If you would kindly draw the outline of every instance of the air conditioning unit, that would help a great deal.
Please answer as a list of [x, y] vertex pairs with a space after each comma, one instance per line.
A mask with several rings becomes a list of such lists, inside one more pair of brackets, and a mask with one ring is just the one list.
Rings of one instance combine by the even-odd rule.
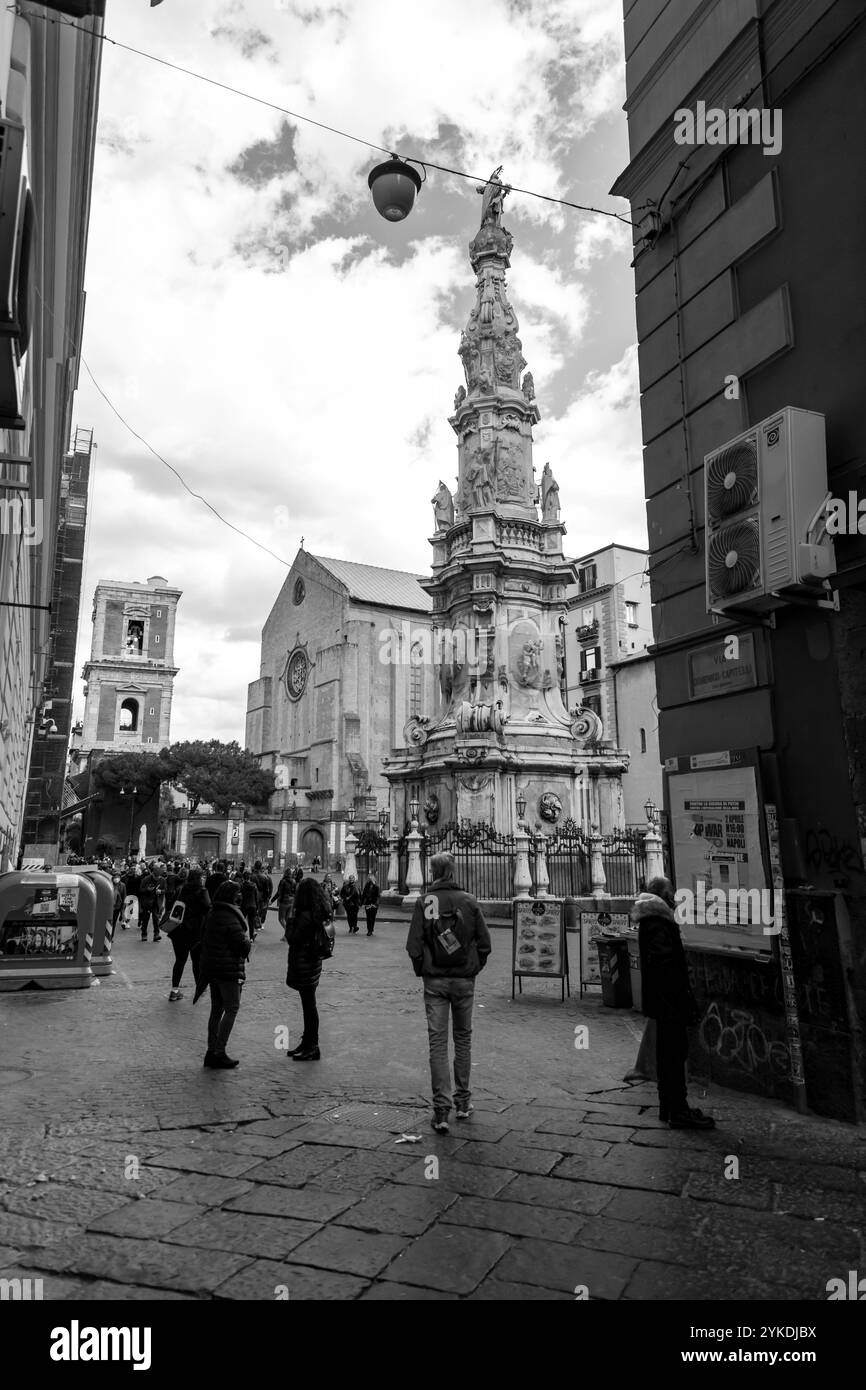
[[810, 537], [821, 515], [828, 489], [824, 415], [788, 406], [704, 457], [706, 611], [712, 613], [739, 608], [763, 613], [785, 604], [785, 590], [821, 588], [824, 580], [836, 570], [833, 542], [825, 536], [818, 545]]
[[24, 127], [18, 121], [0, 119], [0, 428], [23, 429], [22, 404], [24, 385], [23, 360], [28, 348], [30, 336], [30, 289], [35, 221], [27, 167]]

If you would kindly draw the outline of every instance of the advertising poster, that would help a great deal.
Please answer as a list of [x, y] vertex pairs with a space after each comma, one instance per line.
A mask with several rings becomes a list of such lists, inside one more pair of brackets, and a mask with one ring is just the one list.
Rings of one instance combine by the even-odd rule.
[[693, 895], [687, 912], [678, 913], [684, 944], [717, 945], [770, 952], [772, 936], [763, 930], [773, 924], [773, 896], [766, 873], [762, 844], [762, 807], [759, 789], [757, 759], [753, 750], [733, 750], [668, 760], [665, 769], [676, 892], [687, 890]]
[[563, 982], [563, 997], [568, 974], [568, 967], [563, 900], [555, 898], [516, 900], [513, 904], [513, 964], [512, 997], [514, 997], [514, 979], [523, 977], [560, 978]]
[[632, 930], [628, 914], [602, 912], [597, 913], [587, 912], [580, 912], [580, 988], [582, 993], [588, 985], [601, 986], [600, 968], [596, 942], [599, 937], [624, 934]]

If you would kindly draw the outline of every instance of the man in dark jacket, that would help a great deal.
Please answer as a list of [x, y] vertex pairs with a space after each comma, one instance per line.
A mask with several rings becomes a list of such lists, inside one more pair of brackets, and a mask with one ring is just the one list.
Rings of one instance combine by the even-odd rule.
[[445, 853], [434, 856], [431, 862], [433, 880], [429, 892], [416, 902], [406, 946], [417, 975], [424, 980], [424, 999], [427, 1018], [434, 1113], [432, 1124], [437, 1133], [447, 1133], [452, 1100], [449, 1070], [448, 1025], [450, 1010], [454, 1042], [454, 1098], [457, 1120], [467, 1120], [471, 1113], [471, 1038], [475, 977], [485, 965], [491, 950], [490, 935], [476, 898], [460, 889], [454, 878], [454, 856]]
[[274, 885], [271, 877], [264, 867], [260, 860], [253, 865], [252, 877], [260, 897], [260, 914], [263, 926], [265, 923], [265, 917], [271, 899], [274, 893]]
[[666, 878], [655, 878], [634, 902], [630, 918], [638, 925], [643, 1013], [656, 1021], [656, 1053], [660, 1119], [676, 1129], [712, 1129], [715, 1124], [714, 1119], [687, 1105], [685, 1068], [688, 1055], [688, 1025], [696, 1022], [699, 1012], [689, 982], [686, 958], [674, 912], [676, 899], [672, 885]]
[[146, 942], [149, 920], [153, 918], [153, 941], [157, 942], [161, 940], [157, 907], [157, 880], [152, 866], [147, 865], [138, 885], [139, 911], [139, 924], [141, 940]]
[[350, 934], [355, 934], [359, 931], [357, 923], [361, 899], [355, 876], [350, 875], [341, 886], [339, 896], [344, 906], [346, 912]]
[[218, 888], [227, 881], [227, 876], [223, 862], [216, 859], [213, 863], [205, 881], [205, 889], [212, 901]]
[[204, 921], [199, 966], [199, 974], [194, 1003], [206, 989], [210, 988], [211, 1008], [208, 1024], [208, 1047], [204, 1060], [205, 1068], [228, 1069], [239, 1066], [238, 1060], [227, 1057], [226, 1046], [240, 1007], [242, 986], [245, 980], [245, 962], [251, 951], [251, 942], [241, 908], [241, 889], [239, 883], [227, 882], [217, 889], [212, 909]]
[[285, 931], [287, 921], [291, 918], [293, 902], [296, 890], [296, 884], [294, 870], [287, 865], [271, 901], [277, 901], [279, 925]]
[[361, 903], [365, 911], [368, 938], [373, 935], [374, 927], [377, 914], [379, 897], [379, 888], [372, 873], [369, 873], [361, 895]]

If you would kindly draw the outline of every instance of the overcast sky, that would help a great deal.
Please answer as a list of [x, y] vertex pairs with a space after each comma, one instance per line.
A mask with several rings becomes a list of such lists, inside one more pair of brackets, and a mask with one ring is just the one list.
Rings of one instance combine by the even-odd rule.
[[[409, 220], [391, 226], [372, 209], [365, 176], [383, 155], [105, 43], [87, 269], [84, 356], [97, 382], [123, 418], [230, 521], [285, 559], [283, 565], [222, 524], [122, 425], [82, 368], [74, 420], [96, 437], [78, 665], [89, 655], [91, 598], [97, 581], [163, 575], [183, 590], [178, 613], [172, 738], [243, 738], [247, 683], [259, 676], [260, 632], [301, 540], [314, 553], [423, 572], [430, 570], [431, 497], [440, 477], [455, 486], [457, 440], [447, 422], [463, 374], [456, 348], [475, 298], [467, 247], [480, 222], [475, 182], [431, 172]], [[621, 4], [610, 0], [343, 0], [333, 7], [278, 0], [168, 0], [151, 10], [145, 0], [108, 0], [106, 35], [394, 150], [486, 177], [498, 163], [511, 184], [628, 214], [628, 204], [606, 192], [627, 162]], [[646, 545], [629, 229], [614, 221], [511, 194], [502, 219], [515, 238], [508, 289], [543, 417], [535, 432], [536, 469], [549, 460], [560, 487], [567, 552], [575, 556], [608, 543]], [[84, 706], [76, 680], [76, 718]]]

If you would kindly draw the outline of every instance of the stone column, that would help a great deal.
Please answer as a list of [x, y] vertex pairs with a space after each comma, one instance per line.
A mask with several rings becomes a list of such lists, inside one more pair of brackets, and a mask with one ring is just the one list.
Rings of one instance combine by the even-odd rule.
[[662, 841], [654, 822], [650, 822], [645, 837], [647, 871], [647, 883], [656, 877], [664, 877], [664, 866], [662, 846]]
[[288, 841], [288, 822], [283, 815], [280, 825], [280, 831], [279, 852], [281, 865], [285, 864]]
[[189, 829], [189, 819], [186, 814], [180, 819], [179, 832], [178, 854], [182, 857], [186, 857]]
[[351, 876], [357, 877], [357, 869], [355, 855], [357, 843], [357, 838], [350, 827], [345, 839], [345, 859], [343, 873], [344, 882]]
[[513, 886], [513, 896], [517, 899], [528, 899], [531, 895], [532, 878], [529, 863], [529, 856], [530, 836], [521, 826], [515, 834], [516, 852], [516, 859]]
[[417, 822], [413, 822], [413, 826], [407, 838], [408, 850], [407, 883], [407, 892], [403, 899], [403, 904], [414, 904], [418, 899], [423, 889], [424, 884], [421, 863], [420, 852], [422, 837], [417, 828]]
[[602, 848], [602, 837], [599, 833], [597, 825], [593, 825], [590, 837], [591, 877], [591, 892], [594, 897], [604, 897], [608, 896], [606, 889], [606, 880], [603, 863]]
[[536, 897], [541, 898], [549, 896], [549, 878], [546, 851], [547, 838], [544, 834], [539, 834], [535, 839], [534, 846], [535, 868]]
[[389, 892], [399, 893], [399, 837], [393, 833], [389, 838], [389, 849], [390, 855], [389, 859], [387, 887]]

